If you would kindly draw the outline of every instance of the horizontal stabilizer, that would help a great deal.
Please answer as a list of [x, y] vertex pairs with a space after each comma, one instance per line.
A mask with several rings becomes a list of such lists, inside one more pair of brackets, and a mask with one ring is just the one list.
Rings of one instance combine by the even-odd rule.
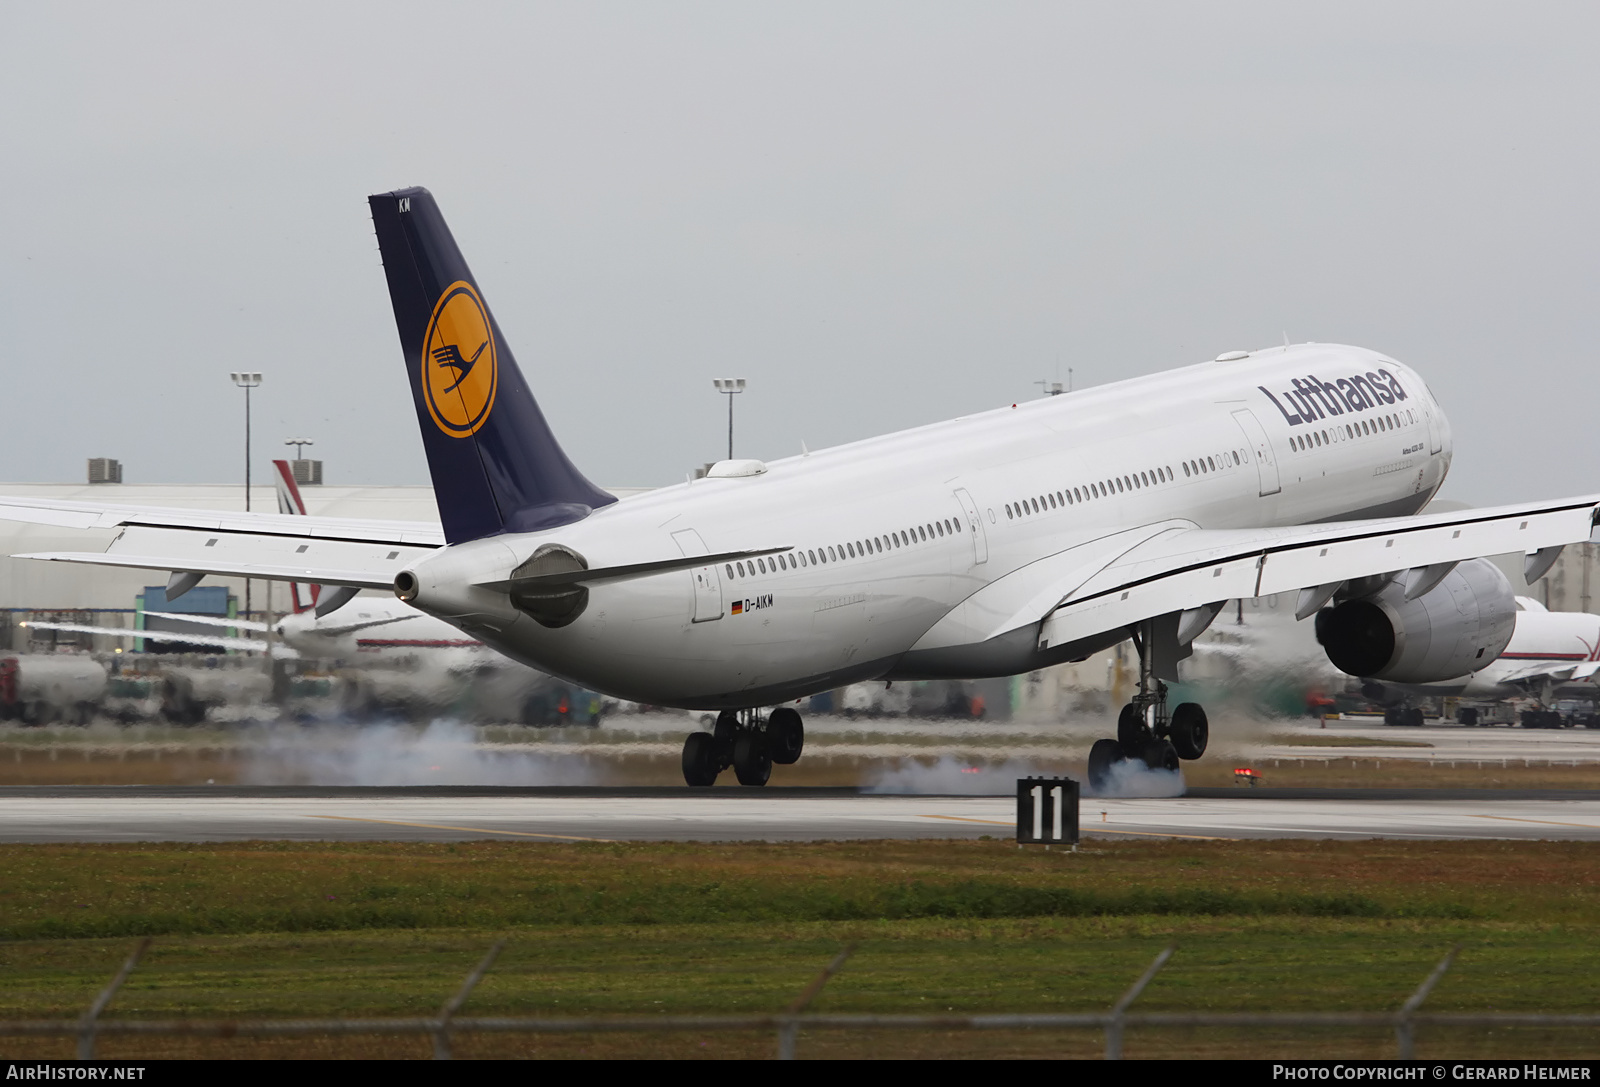
[[594, 569], [577, 569], [478, 583], [482, 587], [508, 592], [514, 588], [543, 588], [608, 581], [628, 580], [676, 570], [693, 569], [715, 564], [745, 560], [793, 551], [793, 546], [692, 556]]
[[[285, 581], [311, 581], [327, 584], [352, 585], [361, 588], [392, 589], [392, 578], [379, 571], [327, 569], [261, 563], [227, 562], [207, 562], [185, 558], [182, 564], [191, 570], [208, 574]], [[176, 564], [171, 556], [119, 555], [96, 552], [47, 552], [14, 555], [15, 558], [112, 566], [127, 568], [169, 570]]]
[[345, 542], [368, 542], [413, 548], [439, 548], [446, 542], [437, 523], [238, 512], [234, 513], [192, 509], [112, 505], [79, 501], [0, 496], [0, 519], [84, 530], [130, 528], [185, 529], [215, 533], [240, 533], [258, 537], [292, 537]]

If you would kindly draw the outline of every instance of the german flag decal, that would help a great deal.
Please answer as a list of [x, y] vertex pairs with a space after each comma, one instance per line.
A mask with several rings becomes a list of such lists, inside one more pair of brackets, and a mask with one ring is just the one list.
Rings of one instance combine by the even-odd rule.
[[738, 601], [734, 601], [731, 606], [731, 615], [738, 615], [742, 614], [744, 606], [744, 602], [740, 600]]

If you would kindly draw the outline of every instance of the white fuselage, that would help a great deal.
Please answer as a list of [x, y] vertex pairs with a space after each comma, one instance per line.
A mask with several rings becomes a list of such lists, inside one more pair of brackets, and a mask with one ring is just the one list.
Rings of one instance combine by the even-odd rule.
[[336, 659], [353, 657], [357, 652], [392, 649], [452, 648], [477, 646], [479, 642], [464, 636], [457, 627], [418, 610], [399, 600], [376, 597], [359, 597], [321, 618], [310, 610], [283, 616], [274, 626], [274, 634], [301, 656], [317, 659]]
[[[420, 587], [416, 604], [513, 657], [600, 691], [652, 704], [710, 708], [767, 705], [862, 679], [1011, 674], [1074, 658], [1124, 639], [1125, 630], [1041, 651], [1032, 637], [965, 643], [946, 618], [973, 593], [1039, 559], [1131, 527], [1178, 519], [1203, 528], [1266, 527], [1415, 513], [1433, 496], [1448, 470], [1451, 448], [1447, 420], [1416, 372], [1366, 349], [1300, 344], [1083, 390], [772, 462], [761, 475], [697, 480], [624, 500], [556, 530], [497, 536], [445, 548], [412, 567]], [[568, 626], [549, 628], [511, 606], [504, 592], [472, 586], [505, 577], [541, 545], [553, 541], [584, 555], [590, 569], [747, 549], [793, 548], [783, 556], [593, 585], [584, 612]]]

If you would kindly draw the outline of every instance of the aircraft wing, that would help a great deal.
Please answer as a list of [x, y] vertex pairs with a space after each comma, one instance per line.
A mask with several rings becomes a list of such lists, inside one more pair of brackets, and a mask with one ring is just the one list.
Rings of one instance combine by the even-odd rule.
[[269, 630], [269, 625], [263, 622], [190, 613], [177, 613], [147, 610], [143, 614], [152, 617], [176, 620], [204, 625], [253, 631], [264, 633]]
[[[266, 640], [161, 630], [143, 630], [115, 627], [105, 627], [48, 621], [19, 622], [20, 627], [135, 638], [157, 641], [174, 641], [217, 648], [261, 652], [269, 649]], [[287, 657], [299, 656], [291, 648], [280, 644], [275, 648], [277, 655]]]
[[1526, 683], [1550, 680], [1561, 682], [1588, 682], [1600, 668], [1600, 662], [1588, 661], [1563, 661], [1547, 660], [1532, 662], [1503, 675], [1495, 677], [1498, 682], [1509, 683]]
[[1207, 530], [1172, 521], [1152, 527], [1143, 539], [1122, 534], [1128, 545], [1107, 560], [1102, 552], [1087, 568], [1056, 572], [1054, 584], [1038, 584], [1023, 608], [995, 626], [994, 636], [1042, 619], [1038, 637], [1042, 648], [1092, 636], [1169, 613], [1201, 609], [1227, 600], [1300, 590], [1312, 599], [1351, 579], [1425, 569], [1477, 557], [1522, 551], [1533, 568], [1553, 558], [1556, 547], [1590, 539], [1600, 507], [1600, 494], [1555, 501], [1401, 517], [1282, 528]]
[[313, 633], [329, 637], [337, 637], [366, 629], [424, 618], [424, 613], [417, 612], [410, 615], [402, 615], [384, 618], [353, 622], [338, 626], [314, 627]]

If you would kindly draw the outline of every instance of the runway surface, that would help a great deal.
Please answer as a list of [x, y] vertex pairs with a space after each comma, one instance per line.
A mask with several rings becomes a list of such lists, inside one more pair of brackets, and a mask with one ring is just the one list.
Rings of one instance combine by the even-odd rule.
[[[368, 788], [175, 788], [13, 787], [0, 790], [0, 841], [12, 843], [281, 840], [450, 841], [484, 839], [558, 842], [603, 840], [760, 841], [1006, 837], [1014, 835], [1015, 799], [1005, 797], [860, 795], [851, 790]], [[1158, 799], [1084, 799], [1079, 813], [1085, 838], [1553, 839], [1600, 840], [1600, 794], [1491, 791], [1271, 790], [1197, 790], [1190, 796]]]
[[[1565, 763], [1600, 763], [1600, 730], [1569, 728], [1550, 730], [1500, 726], [1463, 726], [1450, 722], [1434, 722], [1422, 727], [1391, 727], [1371, 718], [1331, 719], [1322, 727], [1315, 720], [1303, 719], [1277, 727], [1272, 735], [1295, 742], [1261, 741], [1250, 748], [1257, 757], [1312, 760], [1349, 758], [1514, 765], [1525, 761]], [[1337, 740], [1339, 746], [1313, 746]]]

